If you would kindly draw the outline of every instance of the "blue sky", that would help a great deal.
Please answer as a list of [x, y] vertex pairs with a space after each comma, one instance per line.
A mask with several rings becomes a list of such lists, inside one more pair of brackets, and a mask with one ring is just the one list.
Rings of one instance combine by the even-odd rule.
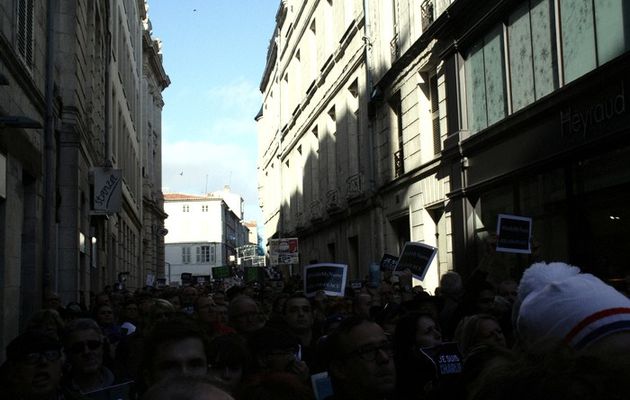
[[275, 15], [281, 0], [149, 0], [149, 17], [152, 23], [153, 37], [161, 39], [164, 67], [172, 83], [163, 93], [165, 104], [162, 116], [163, 148], [163, 186], [165, 191], [199, 194], [219, 190], [229, 183], [233, 192], [241, 194], [245, 201], [245, 218], [257, 220], [261, 229], [263, 222], [258, 204], [256, 167], [257, 149], [257, 138], [254, 118], [261, 106], [260, 82], [265, 64], [268, 45], [275, 25]]

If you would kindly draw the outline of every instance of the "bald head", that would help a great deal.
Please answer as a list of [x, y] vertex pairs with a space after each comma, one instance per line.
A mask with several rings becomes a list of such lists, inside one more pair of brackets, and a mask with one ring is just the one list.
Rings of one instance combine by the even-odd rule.
[[142, 396], [141, 400], [235, 400], [230, 395], [216, 386], [212, 380], [206, 377], [201, 377], [186, 375], [178, 375], [161, 381], [150, 387], [148, 391]]
[[257, 304], [251, 297], [242, 295], [235, 298], [231, 301], [228, 309], [229, 321], [230, 324], [237, 332], [242, 333], [252, 332], [261, 328], [266, 324]]

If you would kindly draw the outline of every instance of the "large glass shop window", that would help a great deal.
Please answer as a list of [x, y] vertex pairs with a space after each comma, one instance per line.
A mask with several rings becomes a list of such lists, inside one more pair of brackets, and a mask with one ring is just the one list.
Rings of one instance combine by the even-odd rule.
[[[469, 49], [465, 60], [466, 82], [466, 93], [468, 129], [472, 132], [480, 131], [506, 117], [510, 100], [513, 113], [551, 93], [559, 87], [559, 69], [562, 69], [565, 84], [573, 81], [601, 65], [630, 50], [630, 0], [559, 0], [557, 7], [555, 0], [533, 0], [524, 2], [507, 17], [504, 36], [504, 24], [499, 24]], [[509, 75], [511, 99], [507, 99], [506, 79]], [[558, 41], [556, 37], [556, 20], [560, 25]], [[507, 50], [507, 58], [504, 52], [504, 42]], [[508, 65], [510, 74], [505, 74]], [[561, 58], [558, 49], [562, 49]]]
[[630, 5], [627, 1], [619, 0], [560, 0], [561, 9], [560, 9], [565, 82], [568, 83], [625, 52], [630, 48], [627, 35], [630, 30]]
[[630, 39], [626, 36], [630, 34], [630, 3], [626, 0], [595, 0], [595, 17], [597, 48], [598, 61], [600, 65], [614, 58], [630, 49]]
[[557, 70], [556, 55], [553, 37], [553, 30], [551, 22], [552, 10], [551, 0], [540, 0], [531, 2], [531, 11], [528, 2], [521, 5], [509, 18], [508, 30], [509, 44], [509, 58], [511, 82], [512, 104], [513, 111], [517, 111], [550, 93], [557, 88]]
[[478, 131], [506, 117], [506, 94], [502, 26], [497, 26], [476, 45], [472, 47], [466, 61], [466, 72], [468, 116], [469, 129], [474, 132]]
[[561, 0], [561, 16], [563, 60], [565, 84], [570, 82], [590, 71], [596, 67], [595, 39], [593, 17], [592, 0]]

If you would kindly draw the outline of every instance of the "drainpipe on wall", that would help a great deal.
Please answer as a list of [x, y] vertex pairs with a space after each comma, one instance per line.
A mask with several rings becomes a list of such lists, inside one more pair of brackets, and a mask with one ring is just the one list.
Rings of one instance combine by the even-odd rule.
[[[369, 0], [363, 0], [364, 18], [364, 50], [366, 77], [366, 95], [369, 103], [371, 99], [373, 91], [373, 80], [371, 72], [370, 55], [372, 39], [371, 35], [370, 22]], [[375, 196], [376, 190], [375, 176], [374, 147], [374, 132], [373, 125], [369, 120], [368, 114], [367, 134], [368, 142], [368, 166], [367, 188], [371, 196]], [[372, 213], [371, 222], [371, 231], [373, 236], [372, 240], [376, 247], [374, 256], [376, 257], [384, 252], [384, 244], [382, 232], [383, 228], [381, 223], [382, 219], [382, 208], [377, 201], [374, 201], [376, 213]]]
[[[366, 75], [366, 95], [369, 101], [373, 90], [373, 86], [370, 63], [371, 37], [369, 13], [369, 0], [363, 0], [364, 16], [364, 51]], [[368, 122], [368, 130], [367, 134], [368, 140], [368, 162], [369, 168], [368, 187], [370, 192], [374, 192], [375, 184], [374, 160], [373, 145], [372, 124]]]
[[[114, 134], [112, 127], [111, 115], [112, 103], [112, 82], [111, 75], [112, 53], [112, 38], [113, 22], [111, 16], [114, 5], [111, 0], [106, 3], [106, 21], [107, 23], [105, 45], [105, 94], [104, 117], [105, 122], [104, 131], [104, 161], [103, 159], [104, 166], [112, 166], [113, 152], [110, 136]], [[105, 282], [113, 282], [115, 278], [114, 263], [114, 257], [112, 256], [114, 251], [111, 239], [112, 235], [112, 225], [108, 216], [104, 222], [104, 242], [102, 246], [106, 253], [106, 268], [108, 272], [103, 276], [99, 277]]]
[[53, 268], [56, 273], [56, 252], [53, 246], [56, 241], [52, 231], [55, 205], [55, 179], [56, 174], [55, 161], [55, 150], [54, 146], [55, 134], [54, 93], [54, 28], [54, 19], [57, 0], [48, 0], [47, 7], [45, 85], [45, 114], [44, 137], [44, 182], [42, 246], [43, 268], [43, 290], [52, 290], [57, 291], [57, 273], [54, 277], [54, 283], [51, 275]]

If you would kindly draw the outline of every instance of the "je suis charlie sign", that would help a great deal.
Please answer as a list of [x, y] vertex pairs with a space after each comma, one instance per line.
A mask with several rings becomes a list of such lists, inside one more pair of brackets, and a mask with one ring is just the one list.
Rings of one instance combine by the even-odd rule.
[[515, 253], [531, 254], [531, 241], [532, 219], [528, 217], [515, 216], [513, 215], [499, 214], [497, 225], [497, 242], [496, 251], [502, 252]]
[[347, 265], [343, 264], [325, 264], [320, 264], [307, 265], [304, 272], [304, 291], [305, 295], [310, 297], [315, 295], [318, 291], [324, 291], [326, 295], [332, 296], [343, 297], [347, 278]]
[[395, 271], [400, 272], [409, 269], [413, 276], [420, 280], [424, 280], [427, 272], [431, 264], [437, 253], [437, 248], [431, 246], [423, 243], [415, 242], [407, 242], [404, 246], [395, 268]]

